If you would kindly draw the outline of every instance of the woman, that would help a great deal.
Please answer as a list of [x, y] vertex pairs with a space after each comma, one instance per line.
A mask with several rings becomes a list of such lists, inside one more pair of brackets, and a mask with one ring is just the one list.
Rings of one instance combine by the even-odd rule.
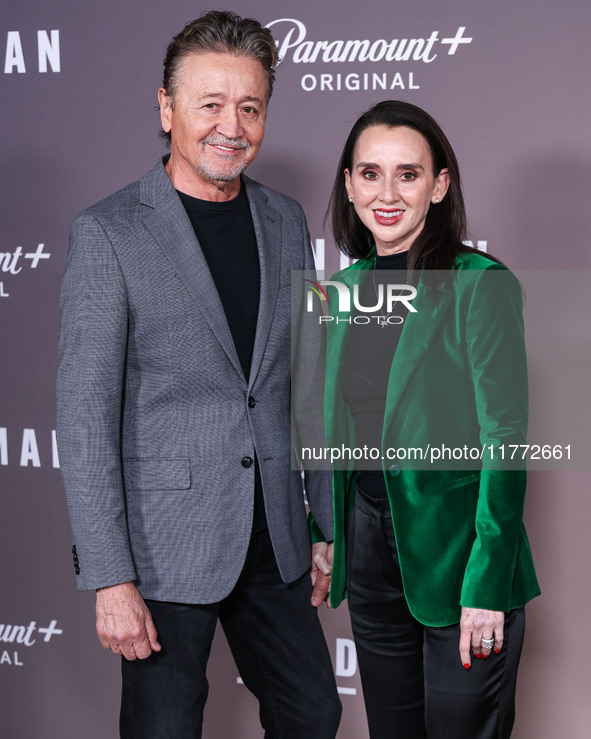
[[[329, 448], [380, 449], [378, 470], [366, 458], [334, 470], [335, 543], [330, 602], [335, 608], [347, 594], [372, 739], [384, 738], [477, 739], [509, 737], [513, 726], [515, 683], [524, 630], [524, 604], [539, 593], [522, 517], [526, 470], [504, 459], [510, 444], [524, 443], [527, 420], [527, 382], [520, 283], [496, 260], [463, 246], [466, 222], [457, 161], [452, 148], [436, 122], [419, 107], [396, 101], [385, 101], [368, 110], [354, 125], [341, 157], [331, 199], [332, 223], [337, 246], [358, 262], [331, 278], [357, 293], [355, 315], [346, 316], [335, 285], [329, 286], [328, 356], [326, 386], [326, 430]], [[476, 460], [470, 456], [471, 449], [483, 450]], [[394, 278], [384, 270], [399, 270]]]

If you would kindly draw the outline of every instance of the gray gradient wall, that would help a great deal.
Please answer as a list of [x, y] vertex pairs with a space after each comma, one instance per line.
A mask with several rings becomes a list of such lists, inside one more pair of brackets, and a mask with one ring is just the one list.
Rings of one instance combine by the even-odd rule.
[[[1, 85], [0, 402], [0, 735], [13, 739], [103, 739], [117, 736], [119, 661], [101, 648], [94, 633], [93, 595], [75, 593], [69, 528], [53, 440], [59, 285], [65, 261], [68, 224], [78, 211], [143, 174], [163, 152], [155, 104], [165, 46], [183, 24], [211, 6], [176, 0], [164, 5], [154, 0], [79, 2], [72, 0], [25, 0], [5, 4], [0, 19], [0, 42], [6, 51]], [[590, 269], [588, 206], [591, 160], [588, 138], [591, 103], [589, 90], [591, 6], [584, 0], [425, 1], [418, 3], [364, 2], [236, 0], [226, 5], [271, 25], [285, 58], [278, 71], [264, 146], [249, 174], [298, 199], [305, 208], [320, 267], [337, 268], [340, 260], [322, 223], [339, 152], [352, 123], [363, 110], [383, 98], [397, 97], [423, 106], [437, 118], [457, 151], [463, 175], [472, 239], [516, 269]], [[590, 610], [588, 522], [591, 518], [588, 438], [570, 438], [569, 414], [584, 398], [589, 354], [588, 301], [583, 297], [568, 308], [551, 289], [528, 308], [533, 430], [544, 443], [578, 445], [578, 464], [530, 475], [526, 519], [544, 594], [528, 607], [528, 629], [518, 687], [517, 739], [588, 738], [591, 710], [586, 653]], [[240, 683], [222, 638], [216, 641], [210, 668], [211, 696], [206, 715], [206, 739], [261, 738], [255, 702]], [[322, 615], [344, 705], [341, 739], [362, 739], [368, 735], [345, 605]], [[339, 41], [370, 40], [369, 59], [339, 60]], [[399, 59], [386, 60], [386, 45], [397, 38]], [[401, 40], [417, 40], [406, 59]], [[324, 41], [315, 62], [309, 54]], [[572, 390], [563, 402], [557, 391]]]

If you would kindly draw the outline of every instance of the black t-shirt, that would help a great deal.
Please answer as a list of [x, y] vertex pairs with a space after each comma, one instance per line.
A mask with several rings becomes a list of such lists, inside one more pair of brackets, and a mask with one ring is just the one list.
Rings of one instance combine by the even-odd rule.
[[237, 197], [229, 201], [219, 202], [201, 200], [177, 191], [190, 219], [218, 292], [245, 377], [249, 378], [258, 314], [260, 290], [260, 270], [256, 238], [249, 205], [244, 187], [241, 188]]
[[[353, 323], [343, 369], [342, 388], [345, 401], [349, 406], [355, 421], [357, 449], [366, 447], [380, 449], [384, 418], [387, 388], [390, 371], [404, 323], [397, 321], [406, 317], [407, 311], [401, 302], [394, 303], [392, 312], [386, 313], [386, 284], [406, 284], [407, 252], [385, 256], [376, 256], [375, 269], [367, 274], [359, 290], [359, 304], [363, 306], [377, 305], [379, 285], [383, 285], [384, 300], [381, 309], [370, 312], [355, 311], [354, 317], [369, 316], [369, 323]], [[374, 469], [362, 470], [362, 462], [358, 462], [360, 473], [357, 480], [359, 487], [372, 498], [387, 498], [383, 472], [375, 468], [380, 462], [373, 463]], [[389, 319], [388, 326], [382, 327], [383, 319]]]
[[[221, 301], [244, 375], [248, 382], [256, 333], [260, 292], [260, 269], [256, 239], [252, 217], [245, 190], [242, 185], [237, 197], [229, 201], [220, 202], [201, 200], [176, 190], [188, 215], [206, 260]], [[252, 532], [260, 532], [267, 527], [259, 465], [255, 454], [254, 518]]]

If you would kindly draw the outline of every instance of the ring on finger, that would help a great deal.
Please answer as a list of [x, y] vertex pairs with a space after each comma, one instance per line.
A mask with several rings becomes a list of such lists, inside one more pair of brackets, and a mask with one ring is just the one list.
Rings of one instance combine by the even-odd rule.
[[485, 638], [483, 637], [481, 641], [483, 649], [488, 649], [488, 650], [492, 649], [492, 648], [494, 644], [494, 637], [489, 638]]

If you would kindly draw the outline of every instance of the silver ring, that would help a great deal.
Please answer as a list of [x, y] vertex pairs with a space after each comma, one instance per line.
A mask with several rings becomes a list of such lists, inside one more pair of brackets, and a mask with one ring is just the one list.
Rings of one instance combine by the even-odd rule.
[[490, 637], [492, 638], [482, 638], [481, 642], [483, 647], [486, 649], [492, 649], [492, 648], [494, 644], [494, 637]]

